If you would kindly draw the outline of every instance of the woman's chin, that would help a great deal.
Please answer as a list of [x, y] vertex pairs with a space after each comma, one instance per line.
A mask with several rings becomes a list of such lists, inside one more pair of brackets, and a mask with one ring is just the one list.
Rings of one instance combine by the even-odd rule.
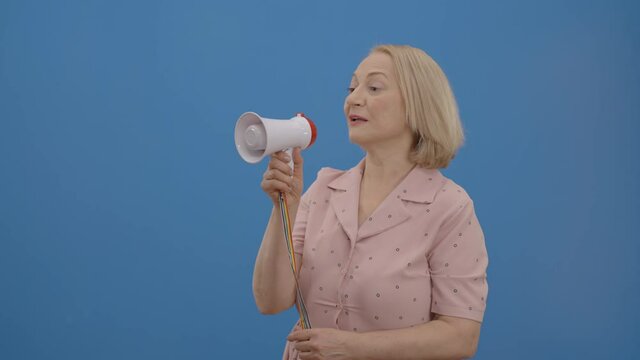
[[362, 140], [364, 140], [362, 135], [360, 134], [354, 134], [354, 132], [350, 131], [349, 130], [348, 138], [349, 136], [349, 141], [354, 144], [359, 145], [361, 144]]
[[370, 144], [371, 140], [370, 137], [364, 136], [363, 134], [359, 134], [356, 132], [349, 131], [349, 141], [352, 143], [361, 147], [365, 147], [366, 145]]

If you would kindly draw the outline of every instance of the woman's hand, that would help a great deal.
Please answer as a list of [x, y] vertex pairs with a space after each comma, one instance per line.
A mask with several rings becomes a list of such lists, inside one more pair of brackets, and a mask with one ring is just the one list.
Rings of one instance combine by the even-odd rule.
[[268, 167], [263, 176], [261, 187], [266, 194], [270, 197], [275, 207], [279, 204], [279, 193], [282, 192], [286, 194], [289, 207], [298, 205], [302, 194], [303, 182], [303, 160], [300, 148], [293, 148], [293, 154], [294, 170], [288, 164], [290, 160], [288, 153], [281, 151], [272, 154]]
[[357, 350], [357, 344], [360, 334], [353, 332], [327, 328], [320, 328], [316, 329], [306, 329], [294, 330], [286, 339], [294, 343], [294, 347], [299, 353], [300, 360], [323, 360], [327, 359], [338, 360], [355, 359], [354, 351]]

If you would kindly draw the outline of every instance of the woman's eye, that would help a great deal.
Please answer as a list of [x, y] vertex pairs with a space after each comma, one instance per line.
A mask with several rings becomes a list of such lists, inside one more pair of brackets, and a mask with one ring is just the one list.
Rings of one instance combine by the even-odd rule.
[[370, 86], [369, 89], [373, 92], [375, 92], [379, 90], [379, 88], [374, 86]]
[[348, 93], [352, 93], [355, 89], [355, 87], [348, 87]]

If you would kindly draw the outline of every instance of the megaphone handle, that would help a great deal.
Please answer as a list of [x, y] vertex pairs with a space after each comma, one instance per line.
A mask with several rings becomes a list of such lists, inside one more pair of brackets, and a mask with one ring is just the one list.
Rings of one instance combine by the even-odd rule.
[[289, 164], [288, 162], [293, 174], [294, 167], [293, 156], [292, 154], [293, 148], [289, 148], [285, 149], [285, 151], [289, 156], [290, 159]]

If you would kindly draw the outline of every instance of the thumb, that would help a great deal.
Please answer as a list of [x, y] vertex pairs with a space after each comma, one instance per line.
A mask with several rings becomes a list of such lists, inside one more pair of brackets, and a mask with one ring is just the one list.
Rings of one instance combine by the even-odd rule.
[[292, 342], [295, 341], [306, 341], [310, 340], [311, 336], [311, 335], [310, 331], [306, 329], [301, 329], [303, 330], [296, 330], [292, 332], [287, 336], [287, 340]]
[[299, 179], [302, 180], [303, 176], [303, 159], [301, 155], [301, 150], [299, 147], [295, 147], [292, 152], [294, 165], [293, 174], [294, 177]]

